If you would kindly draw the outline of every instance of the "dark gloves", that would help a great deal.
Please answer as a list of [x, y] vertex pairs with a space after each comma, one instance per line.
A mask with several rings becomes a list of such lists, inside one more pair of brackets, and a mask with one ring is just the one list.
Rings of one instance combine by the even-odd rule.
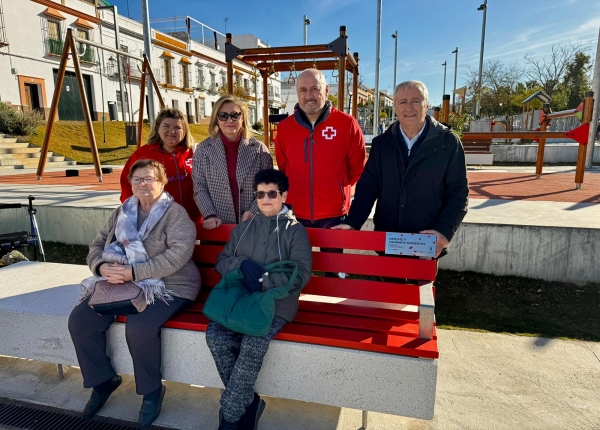
[[251, 292], [262, 291], [262, 281], [263, 280], [259, 281], [263, 276], [264, 271], [262, 267], [253, 261], [248, 259], [243, 261], [240, 266], [240, 269], [244, 276], [244, 278], [242, 282], [245, 288]]

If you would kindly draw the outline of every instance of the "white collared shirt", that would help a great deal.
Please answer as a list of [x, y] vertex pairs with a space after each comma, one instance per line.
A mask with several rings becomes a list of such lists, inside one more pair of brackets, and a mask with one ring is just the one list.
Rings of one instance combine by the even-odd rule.
[[424, 130], [426, 123], [425, 121], [423, 125], [423, 126], [419, 132], [413, 139], [409, 139], [405, 133], [402, 129], [401, 124], [400, 127], [401, 133], [403, 137], [404, 138], [408, 148], [408, 155], [410, 156], [411, 149], [412, 147], [416, 142]]

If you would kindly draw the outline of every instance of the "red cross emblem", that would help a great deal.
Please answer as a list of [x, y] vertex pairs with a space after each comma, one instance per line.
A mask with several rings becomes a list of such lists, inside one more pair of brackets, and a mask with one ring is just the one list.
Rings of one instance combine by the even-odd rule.
[[326, 140], [331, 140], [336, 136], [337, 132], [333, 127], [329, 126], [327, 126], [322, 132], [322, 136], [325, 137]]

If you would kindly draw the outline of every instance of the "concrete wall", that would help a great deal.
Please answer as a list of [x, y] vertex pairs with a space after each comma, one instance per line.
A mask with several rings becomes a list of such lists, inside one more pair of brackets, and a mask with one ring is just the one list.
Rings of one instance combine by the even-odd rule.
[[[496, 144], [491, 146], [492, 153], [494, 154], [494, 162], [500, 162], [509, 163], [513, 162], [522, 163], [535, 163], [537, 158], [537, 144], [517, 145], [504, 145]], [[544, 154], [544, 163], [576, 163], [578, 151], [578, 143], [564, 143], [562, 144], [546, 144]], [[593, 159], [594, 163], [600, 163], [600, 144], [596, 143], [595, 146]]]
[[[560, 281], [577, 283], [596, 282], [600, 279], [600, 266], [596, 263], [600, 252], [600, 229], [524, 226], [471, 223], [463, 223], [452, 242], [449, 255], [440, 260], [440, 268], [461, 271], [470, 271], [500, 275], [513, 275], [555, 281]], [[91, 243], [114, 209], [106, 208], [81, 208], [62, 206], [38, 206], [38, 221], [42, 240], [84, 245]], [[29, 220], [25, 209], [6, 209], [0, 211], [0, 233], [29, 230]], [[365, 223], [365, 229], [373, 229], [372, 220]]]

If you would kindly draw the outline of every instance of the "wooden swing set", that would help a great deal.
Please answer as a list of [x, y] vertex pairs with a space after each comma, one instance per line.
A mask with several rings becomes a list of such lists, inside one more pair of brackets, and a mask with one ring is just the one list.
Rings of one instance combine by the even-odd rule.
[[84, 117], [94, 163], [96, 175], [102, 183], [102, 171], [87, 98], [84, 88], [82, 72], [76, 42], [87, 45], [87, 49], [93, 47], [111, 52], [115, 54], [127, 57], [142, 63], [141, 73], [140, 96], [137, 133], [137, 148], [141, 145], [143, 123], [146, 81], [148, 75], [158, 98], [161, 109], [165, 107], [159, 88], [145, 54], [139, 57], [74, 36], [72, 29], [68, 29], [65, 39], [64, 48], [62, 53], [46, 130], [37, 171], [38, 181], [42, 177], [47, 159], [50, 140], [58, 110], [58, 103], [60, 98], [68, 60], [70, 54], [73, 61], [80, 99], [83, 107]]
[[[275, 73], [290, 71], [289, 83], [295, 83], [297, 75], [296, 68], [302, 70], [309, 68], [333, 71], [332, 76], [338, 79], [338, 106], [344, 106], [346, 78], [345, 71], [353, 72], [352, 114], [356, 119], [358, 102], [358, 53], [349, 53], [345, 26], [340, 26], [340, 36], [329, 44], [279, 47], [241, 49], [232, 44], [232, 36], [229, 32], [226, 36], [225, 53], [227, 65], [227, 90], [229, 94], [234, 94], [233, 61], [237, 59], [252, 67], [254, 77], [260, 74], [263, 80], [263, 93], [264, 101], [263, 114], [265, 125], [264, 142], [269, 147], [269, 100], [268, 85], [269, 77]], [[61, 95], [69, 54], [73, 60], [79, 93], [84, 112], [84, 116], [97, 178], [102, 182], [102, 171], [87, 98], [84, 88], [79, 56], [76, 43], [82, 44], [104, 50], [142, 62], [137, 135], [137, 147], [141, 147], [146, 81], [148, 75], [158, 98], [161, 110], [165, 107], [159, 88], [145, 54], [139, 57], [83, 39], [77, 38], [68, 28], [61, 58], [46, 130], [37, 171], [38, 181], [42, 177], [47, 159], [50, 140], [58, 110], [58, 103]]]
[[233, 44], [231, 32], [226, 34], [225, 52], [227, 67], [227, 90], [230, 95], [234, 93], [234, 71], [233, 61], [237, 59], [252, 67], [252, 74], [256, 75], [260, 74], [263, 80], [263, 103], [264, 133], [264, 143], [269, 147], [270, 132], [268, 119], [269, 115], [269, 108], [268, 81], [270, 76], [278, 72], [289, 72], [288, 83], [292, 84], [296, 82], [297, 71], [312, 68], [323, 70], [332, 70], [332, 76], [338, 80], [338, 106], [344, 106], [346, 78], [345, 71], [353, 72], [352, 111], [352, 116], [357, 117], [358, 97], [358, 68], [359, 58], [358, 53], [350, 54], [347, 41], [346, 26], [340, 26], [340, 36], [329, 44], [239, 49]]

